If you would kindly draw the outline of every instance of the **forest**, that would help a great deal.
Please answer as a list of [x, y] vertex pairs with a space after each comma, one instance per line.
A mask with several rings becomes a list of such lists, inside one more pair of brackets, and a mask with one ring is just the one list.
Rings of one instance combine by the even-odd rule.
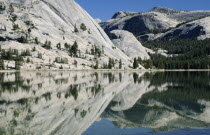
[[200, 40], [193, 39], [189, 40], [177, 39], [178, 40], [174, 40], [168, 41], [169, 40], [154, 41], [150, 41], [143, 43], [143, 46], [155, 50], [161, 49], [163, 50], [167, 50], [167, 54], [171, 56], [167, 57], [165, 56], [155, 53], [157, 54], [150, 54], [151, 58], [151, 60], [145, 60], [147, 61], [139, 60], [139, 63], [146, 66], [146, 68], [170, 69], [209, 69], [210, 67], [210, 56], [209, 58], [210, 52], [210, 39]]

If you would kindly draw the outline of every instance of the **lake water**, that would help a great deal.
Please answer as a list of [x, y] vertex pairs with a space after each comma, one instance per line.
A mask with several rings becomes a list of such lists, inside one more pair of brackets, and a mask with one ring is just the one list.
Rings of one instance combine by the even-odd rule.
[[86, 72], [82, 71], [74, 72], [49, 72], [28, 72], [0, 73], [0, 135], [79, 135], [168, 135], [210, 135], [210, 72]]

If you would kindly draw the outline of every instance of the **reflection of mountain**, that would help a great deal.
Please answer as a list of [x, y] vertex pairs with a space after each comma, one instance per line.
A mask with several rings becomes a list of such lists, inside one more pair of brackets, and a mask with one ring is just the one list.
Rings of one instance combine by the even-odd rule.
[[[161, 73], [150, 74], [146, 73], [140, 80], [150, 80], [150, 84], [148, 88], [136, 90], [132, 89], [128, 89], [124, 90], [115, 96], [112, 102], [103, 114], [103, 118], [104, 117], [112, 121], [117, 126], [121, 128], [132, 127], [145, 127], [150, 128], [157, 132], [162, 132], [171, 130], [175, 129], [192, 128], [202, 128], [209, 127], [210, 123], [210, 98], [209, 73], [205, 72], [190, 72], [163, 72]], [[132, 95], [135, 95], [132, 101], [138, 101], [135, 103], [131, 102], [132, 97], [128, 94], [132, 91]], [[124, 105], [128, 106], [131, 105], [125, 109]], [[139, 96], [139, 100], [134, 98]]]
[[[111, 109], [115, 111], [121, 111], [129, 109], [133, 107], [138, 100], [143, 94], [147, 92], [147, 89], [149, 85], [149, 81], [142, 80], [138, 81], [138, 84], [135, 79], [136, 78], [134, 77], [139, 75], [135, 73], [133, 75], [134, 79], [135, 80], [133, 81], [137, 83], [132, 84], [134, 83], [132, 83], [128, 85], [118, 94], [111, 100], [115, 103], [116, 103], [115, 106], [112, 106]], [[139, 77], [136, 77], [137, 78]]]
[[[1, 73], [0, 84], [0, 134], [9, 134], [12, 132], [16, 134], [38, 135], [43, 134], [64, 134], [79, 135], [85, 131], [94, 121], [96, 121], [115, 95], [133, 83], [133, 76], [128, 73], [105, 73], [83, 72], [22, 72], [18, 73]], [[142, 74], [139, 74], [140, 77]]]
[[132, 127], [145, 127], [150, 128], [157, 132], [170, 131], [168, 130], [187, 128], [204, 128], [209, 126], [210, 120], [210, 93], [209, 84], [210, 80], [209, 73], [205, 72], [194, 72], [190, 73], [184, 72], [134, 73], [125, 72], [127, 73], [85, 72], [22, 72], [18, 73], [0, 73], [0, 134], [25, 134], [29, 135], [52, 134], [65, 134], [80, 135], [95, 121], [100, 118], [100, 115], [112, 121], [116, 126], [121, 128]]

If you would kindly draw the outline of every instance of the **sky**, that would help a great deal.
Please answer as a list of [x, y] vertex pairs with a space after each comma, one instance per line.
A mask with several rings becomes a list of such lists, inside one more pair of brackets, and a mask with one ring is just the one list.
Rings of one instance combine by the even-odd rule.
[[115, 13], [119, 11], [124, 11], [141, 12], [145, 12], [151, 9], [156, 6], [166, 7], [169, 8], [181, 10], [210, 10], [210, 0], [74, 0], [78, 3], [94, 18], [98, 18], [104, 21], [110, 19], [114, 14]]

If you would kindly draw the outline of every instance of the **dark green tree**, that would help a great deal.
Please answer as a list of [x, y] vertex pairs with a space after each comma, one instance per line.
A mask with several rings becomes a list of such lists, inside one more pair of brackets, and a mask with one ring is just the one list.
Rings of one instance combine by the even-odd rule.
[[122, 69], [122, 60], [120, 58], [119, 65], [119, 69]]
[[114, 59], [109, 58], [108, 64], [108, 68], [111, 69], [114, 67], [115, 63], [114, 64]]
[[4, 64], [4, 60], [0, 58], [0, 70], [4, 70], [5, 68]]
[[137, 58], [134, 58], [133, 67], [135, 69], [139, 68], [138, 67], [138, 62]]
[[47, 39], [42, 47], [46, 49], [52, 49], [51, 45], [51, 41], [47, 41]]
[[93, 67], [96, 69], [100, 68], [99, 67], [99, 63], [97, 59], [95, 66]]
[[74, 31], [75, 33], [79, 32], [78, 27], [77, 29], [76, 23], [74, 27]]
[[88, 30], [87, 29], [86, 25], [83, 23], [80, 25], [80, 29], [82, 29], [84, 31]]
[[61, 43], [58, 43], [56, 47], [57, 47], [57, 49], [61, 50]]
[[34, 42], [35, 40], [35, 44], [39, 44], [39, 41], [37, 37], [35, 37]]
[[76, 56], [78, 51], [78, 44], [76, 40], [73, 45], [71, 47], [69, 53], [70, 51], [70, 56]]

